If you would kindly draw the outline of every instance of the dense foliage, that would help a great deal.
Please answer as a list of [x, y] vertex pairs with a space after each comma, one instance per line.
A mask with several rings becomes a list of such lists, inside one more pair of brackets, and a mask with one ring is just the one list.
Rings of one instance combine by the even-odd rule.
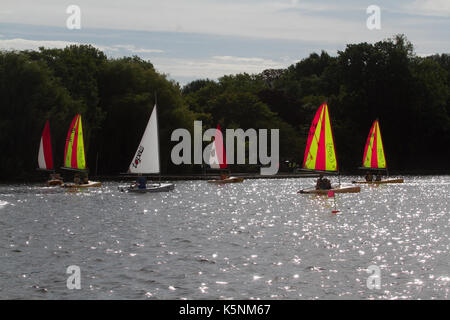
[[[196, 172], [198, 166], [174, 166], [170, 160], [170, 152], [175, 142], [170, 141], [171, 132], [178, 127], [192, 131], [194, 120], [202, 120], [205, 128], [215, 128], [218, 122], [224, 128], [280, 128], [280, 162], [290, 161], [301, 165], [308, 130], [315, 112], [323, 101], [328, 101], [341, 171], [353, 170], [360, 165], [364, 144], [373, 120], [379, 118], [389, 167], [396, 170], [448, 169], [450, 136], [450, 55], [446, 54], [423, 57], [416, 56], [411, 45], [403, 35], [373, 44], [365, 43], [348, 45], [334, 57], [324, 52], [312, 54], [307, 58], [283, 70], [267, 70], [258, 75], [241, 74], [224, 76], [216, 81], [206, 79], [193, 81], [182, 88], [155, 70], [152, 64], [137, 57], [109, 59], [99, 50], [91, 46], [70, 46], [64, 49], [44, 49], [18, 52], [0, 51], [0, 179], [25, 177], [36, 170], [40, 135], [46, 119], [50, 120], [54, 158], [57, 168], [62, 164], [63, 152], [68, 126], [76, 113], [82, 113], [88, 167], [99, 174], [115, 174], [126, 171], [141, 138], [157, 96], [163, 172]], [[235, 166], [234, 170], [249, 170], [252, 168]]]

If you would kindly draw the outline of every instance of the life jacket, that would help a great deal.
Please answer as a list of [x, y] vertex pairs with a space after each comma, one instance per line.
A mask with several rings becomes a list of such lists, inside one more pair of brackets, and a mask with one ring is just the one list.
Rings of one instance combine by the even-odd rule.
[[139, 177], [137, 180], [138, 184], [138, 188], [141, 189], [145, 189], [146, 187], [147, 179], [144, 177]]

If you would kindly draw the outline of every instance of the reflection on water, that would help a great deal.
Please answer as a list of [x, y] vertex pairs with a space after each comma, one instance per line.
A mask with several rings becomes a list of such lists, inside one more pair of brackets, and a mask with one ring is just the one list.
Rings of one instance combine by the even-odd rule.
[[[333, 214], [335, 200], [321, 196], [296, 194], [297, 190], [314, 185], [314, 179], [248, 180], [241, 184], [212, 185], [202, 181], [177, 182], [174, 192], [154, 194], [128, 194], [117, 191], [118, 183], [105, 183], [104, 187], [75, 192], [67, 192], [60, 188], [43, 188], [37, 185], [0, 185], [0, 298], [65, 299], [351, 299], [448, 299], [450, 282], [449, 227], [448, 206], [449, 180], [447, 176], [428, 177], [407, 177], [404, 184], [372, 186], [362, 186], [360, 194], [336, 194], [337, 214]], [[75, 264], [81, 268], [81, 290], [68, 290], [66, 268]], [[372, 265], [379, 266], [381, 273], [381, 289], [367, 288], [368, 268]], [[344, 177], [343, 181], [352, 181], [355, 177]]]

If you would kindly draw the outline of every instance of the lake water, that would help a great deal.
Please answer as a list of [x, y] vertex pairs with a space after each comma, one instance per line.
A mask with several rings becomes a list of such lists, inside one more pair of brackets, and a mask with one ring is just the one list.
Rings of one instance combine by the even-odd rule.
[[[406, 176], [404, 184], [383, 185], [376, 187], [362, 185], [360, 194], [336, 194], [337, 214], [333, 214], [334, 203], [332, 198], [296, 194], [297, 189], [313, 186], [314, 179], [247, 180], [239, 184], [214, 185], [201, 181], [180, 181], [173, 192], [153, 194], [130, 194], [118, 192], [118, 182], [106, 182], [102, 188], [95, 188], [81, 192], [69, 192], [60, 188], [44, 188], [39, 185], [0, 185], [0, 299], [449, 299], [450, 269], [449, 176]], [[78, 265], [81, 272], [81, 290], [68, 290], [67, 285], [67, 266]], [[367, 284], [377, 284], [371, 268], [380, 269], [380, 289]], [[341, 180], [348, 183], [356, 177], [345, 176]]]

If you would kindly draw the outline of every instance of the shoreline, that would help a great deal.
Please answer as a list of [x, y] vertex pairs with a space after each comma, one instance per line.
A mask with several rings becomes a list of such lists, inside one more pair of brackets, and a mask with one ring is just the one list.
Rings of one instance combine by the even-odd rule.
[[[210, 180], [215, 179], [220, 176], [219, 172], [215, 174], [209, 173], [207, 174], [165, 174], [160, 177], [155, 175], [145, 175], [149, 181], [161, 180], [164, 181], [183, 181], [206, 180]], [[229, 176], [233, 176], [240, 177], [251, 180], [256, 179], [282, 179], [305, 178], [316, 178], [320, 175], [317, 173], [279, 173], [275, 175], [261, 175], [258, 173], [230, 173]], [[123, 174], [116, 174], [112, 175], [93, 175], [88, 178], [92, 181], [130, 181], [136, 179], [137, 175]], [[389, 176], [430, 176], [434, 175], [439, 176], [443, 176], [450, 175], [449, 171], [442, 170], [438, 172], [434, 171], [425, 171], [415, 172], [411, 171], [403, 172], [391, 172]], [[38, 176], [34, 175], [26, 179], [22, 178], [0, 181], [0, 185], [5, 184], [30, 183], [39, 183], [46, 180], [48, 176]], [[363, 177], [364, 173], [355, 173], [341, 173], [340, 176], [359, 176]], [[338, 174], [325, 174], [325, 176], [330, 176], [337, 179]]]

